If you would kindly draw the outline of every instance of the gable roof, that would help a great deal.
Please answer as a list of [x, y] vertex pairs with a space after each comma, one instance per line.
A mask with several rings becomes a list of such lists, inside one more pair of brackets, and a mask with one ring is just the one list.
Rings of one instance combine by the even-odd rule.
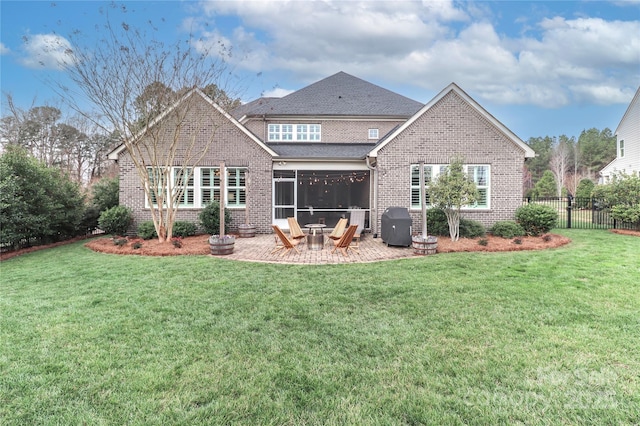
[[[153, 120], [149, 126], [150, 127], [154, 126], [166, 117], [169, 113], [177, 108], [182, 103], [192, 96], [197, 95], [202, 98], [235, 126], [269, 154], [276, 157], [278, 154], [270, 148], [223, 109], [208, 96], [198, 88], [196, 88], [191, 90], [180, 99]], [[126, 148], [125, 144], [122, 143], [107, 154], [107, 157], [112, 160], [117, 160], [119, 156]], [[134, 140], [138, 139], [144, 136], [146, 130], [143, 130], [135, 136]]]
[[398, 117], [408, 118], [415, 114], [423, 104], [401, 95], [343, 72], [338, 73], [303, 88], [281, 98], [261, 98], [239, 108], [238, 113], [234, 112], [235, 117], [244, 116], [283, 115], [334, 116], [365, 116]]
[[614, 134], [618, 133], [621, 126], [627, 119], [629, 117], [630, 120], [631, 111], [636, 103], [640, 102], [640, 88], [639, 86], [636, 92], [617, 127]]
[[535, 152], [522, 140], [482, 107], [458, 86], [453, 82], [427, 103], [424, 106], [402, 125], [397, 128], [382, 140], [378, 144], [369, 154], [370, 157], [377, 157], [378, 152], [385, 146], [393, 140], [419, 118], [423, 115], [449, 93], [454, 92], [462, 98], [494, 126], [515, 144], [521, 148], [525, 154], [525, 158], [530, 158], [535, 157]]

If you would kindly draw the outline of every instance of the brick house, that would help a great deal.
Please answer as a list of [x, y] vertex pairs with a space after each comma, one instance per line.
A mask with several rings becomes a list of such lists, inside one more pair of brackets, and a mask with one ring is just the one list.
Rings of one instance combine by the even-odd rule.
[[[196, 221], [200, 209], [212, 199], [219, 199], [218, 165], [223, 161], [228, 169], [226, 184], [227, 206], [232, 214], [231, 230], [244, 221], [247, 205], [249, 220], [260, 233], [271, 233], [271, 223], [287, 227], [286, 217], [295, 216], [301, 224], [319, 222], [332, 227], [340, 217], [349, 217], [352, 211], [364, 212], [366, 228], [374, 234], [379, 234], [381, 214], [390, 206], [407, 207], [412, 215], [414, 229], [420, 229], [419, 162], [424, 163], [427, 189], [429, 180], [435, 178], [454, 156], [463, 156], [468, 174], [475, 180], [482, 197], [476, 204], [463, 209], [463, 217], [477, 220], [488, 226], [499, 220], [512, 219], [516, 208], [521, 205], [524, 160], [535, 155], [532, 149], [453, 83], [425, 105], [345, 73], [340, 72], [281, 98], [261, 98], [241, 106], [228, 114], [198, 90], [192, 92], [200, 104], [192, 112], [217, 123], [214, 138], [200, 142], [210, 144], [206, 156], [194, 168], [184, 205], [179, 209], [178, 220]], [[108, 155], [120, 164], [120, 203], [132, 208], [137, 223], [151, 219], [141, 184], [127, 152], [122, 145]]]

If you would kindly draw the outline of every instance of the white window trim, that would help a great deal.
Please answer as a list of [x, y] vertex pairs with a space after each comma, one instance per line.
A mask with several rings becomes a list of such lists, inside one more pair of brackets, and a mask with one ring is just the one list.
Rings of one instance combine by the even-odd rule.
[[[463, 210], [491, 210], [491, 165], [487, 164], [464, 164], [464, 169], [465, 173], [468, 173], [470, 167], [487, 167], [486, 185], [481, 186], [476, 183], [476, 185], [479, 190], [486, 189], [486, 205], [481, 206], [475, 205], [470, 206], [468, 205], [462, 206]], [[409, 172], [409, 180], [410, 184], [409, 199], [410, 210], [421, 210], [421, 199], [419, 204], [413, 204], [413, 192], [415, 189], [419, 189], [419, 185], [417, 186], [412, 184], [412, 177], [414, 169], [419, 171], [419, 164], [411, 164]], [[449, 165], [441, 164], [424, 164], [424, 167], [431, 167], [432, 172], [431, 179], [433, 180]], [[429, 202], [426, 208], [432, 208], [433, 206]], [[427, 185], [427, 192], [429, 186]]]
[[[219, 169], [219, 166], [209, 166], [205, 167], [191, 167], [185, 168], [192, 170], [189, 180], [194, 183], [187, 188], [193, 188], [193, 203], [187, 204], [179, 204], [178, 209], [183, 210], [196, 209], [200, 209], [204, 208], [206, 204], [202, 202], [202, 191], [204, 188], [201, 184], [202, 169]], [[245, 204], [235, 203], [229, 203], [228, 198], [226, 201], [226, 208], [231, 209], [246, 209], [246, 175], [245, 178], [245, 185], [229, 185], [229, 171], [233, 170], [235, 171], [243, 169], [246, 173], [248, 167], [226, 167], [227, 171], [226, 183], [225, 187], [228, 192], [234, 190], [238, 195], [244, 188], [245, 194]], [[176, 175], [183, 168], [179, 167], [172, 167], [170, 174], [171, 182], [175, 183]], [[145, 208], [150, 209], [149, 200], [145, 194]], [[219, 185], [205, 188], [218, 189], [220, 189]], [[149, 170], [151, 167], [147, 167]]]
[[271, 123], [267, 125], [267, 142], [321, 142], [321, 124], [313, 123], [298, 123], [294, 124], [284, 123]]
[[624, 139], [621, 139], [618, 144], [619, 158], [624, 158], [625, 154], [625, 143]]
[[377, 128], [369, 128], [368, 131], [368, 139], [372, 140], [376, 140], [379, 139], [379, 129]]

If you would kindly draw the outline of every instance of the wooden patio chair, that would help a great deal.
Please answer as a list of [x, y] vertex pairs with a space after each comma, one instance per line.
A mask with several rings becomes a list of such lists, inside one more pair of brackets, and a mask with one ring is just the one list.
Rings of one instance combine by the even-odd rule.
[[276, 243], [276, 247], [271, 251], [271, 255], [272, 254], [278, 251], [282, 250], [281, 257], [293, 249], [299, 254], [301, 254], [296, 247], [300, 241], [298, 240], [292, 240], [276, 225], [272, 225], [275, 232], [281, 243], [280, 245]]
[[348, 220], [347, 218], [341, 218], [338, 222], [335, 227], [331, 233], [328, 237], [327, 243], [330, 241], [336, 241], [340, 239], [344, 233]]
[[331, 253], [334, 253], [338, 248], [342, 252], [344, 256], [348, 256], [348, 250], [350, 249], [358, 253], [359, 253], [358, 249], [351, 245], [356, 231], [359, 226], [354, 224], [349, 226], [340, 239], [334, 242], [335, 246]]
[[306, 234], [302, 230], [299, 224], [296, 219], [297, 218], [292, 217], [288, 217], [287, 219], [289, 227], [289, 233], [291, 238], [299, 242], [304, 242], [306, 238]]
[[359, 246], [360, 239], [364, 230], [365, 220], [365, 211], [360, 209], [351, 210], [350, 217], [350, 224], [357, 224], [358, 226], [353, 239], [357, 242], [355, 247]]

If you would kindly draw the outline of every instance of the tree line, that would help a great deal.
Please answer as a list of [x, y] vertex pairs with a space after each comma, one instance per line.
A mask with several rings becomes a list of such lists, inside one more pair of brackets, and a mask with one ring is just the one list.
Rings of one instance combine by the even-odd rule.
[[536, 153], [536, 157], [527, 160], [525, 166], [524, 183], [523, 181], [525, 196], [542, 197], [557, 197], [569, 194], [576, 195], [581, 187], [592, 187], [598, 182], [599, 171], [616, 158], [616, 137], [608, 127], [603, 130], [592, 128], [582, 131], [578, 138], [562, 135], [558, 137], [532, 137], [526, 142]]

